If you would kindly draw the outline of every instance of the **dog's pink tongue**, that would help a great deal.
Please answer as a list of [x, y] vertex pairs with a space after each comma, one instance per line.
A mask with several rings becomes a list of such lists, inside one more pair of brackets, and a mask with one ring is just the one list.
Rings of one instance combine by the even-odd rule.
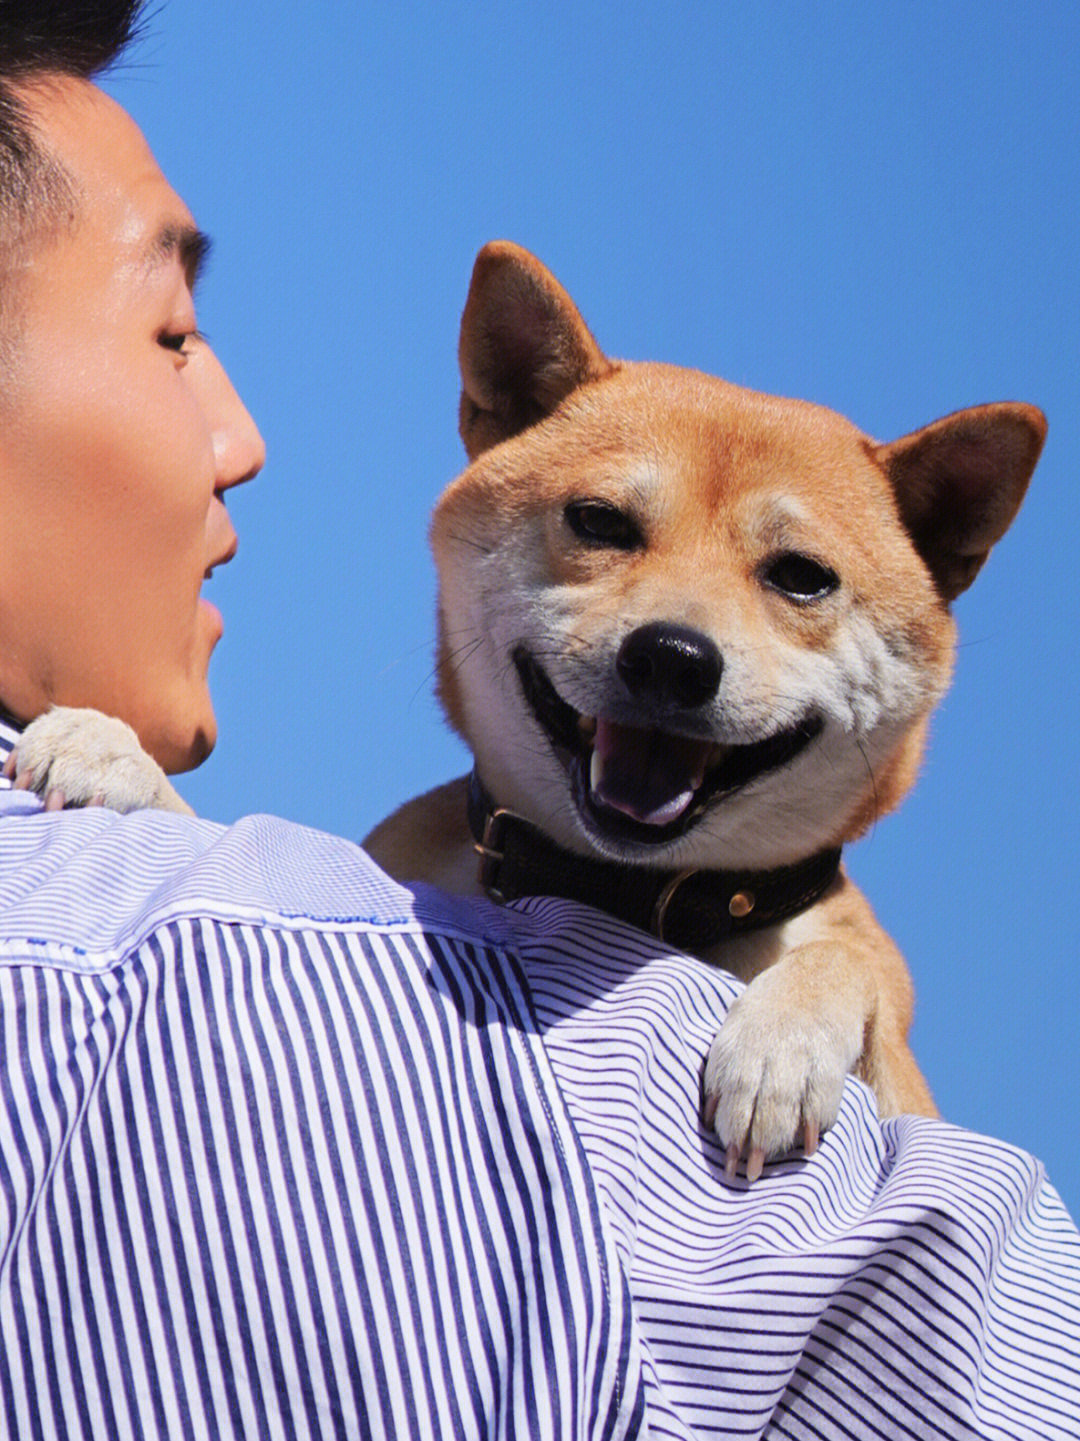
[[646, 825], [663, 826], [679, 818], [686, 810], [703, 779], [705, 762], [711, 748], [708, 743], [655, 731], [629, 727], [598, 717], [590, 771], [590, 789], [593, 800]]

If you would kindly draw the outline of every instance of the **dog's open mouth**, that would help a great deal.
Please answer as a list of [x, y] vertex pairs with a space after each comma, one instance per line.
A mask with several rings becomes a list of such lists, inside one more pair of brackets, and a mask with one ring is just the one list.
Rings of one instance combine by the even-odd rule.
[[759, 777], [790, 762], [822, 729], [821, 717], [808, 716], [797, 725], [750, 744], [727, 745], [653, 728], [638, 728], [598, 716], [582, 716], [559, 695], [544, 671], [525, 647], [518, 647], [513, 656], [526, 699], [570, 776], [575, 804], [587, 828], [609, 839], [651, 846], [664, 845], [683, 835], [711, 805]]

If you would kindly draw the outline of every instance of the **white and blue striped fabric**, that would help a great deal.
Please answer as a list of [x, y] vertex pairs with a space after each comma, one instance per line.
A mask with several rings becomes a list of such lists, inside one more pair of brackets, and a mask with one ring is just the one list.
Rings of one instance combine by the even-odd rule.
[[722, 1153], [696, 1122], [700, 1060], [737, 987], [731, 979], [590, 911], [547, 899], [503, 909], [394, 886], [351, 844], [262, 816], [226, 828], [184, 817], [92, 811], [45, 814], [23, 792], [2, 791], [0, 802], [0, 1426], [2, 1438], [464, 1438], [777, 1437], [802, 1438], [1075, 1438], [1080, 1435], [1080, 1239], [1036, 1161], [1002, 1144], [924, 1119], [879, 1123], [866, 1090], [850, 1082], [839, 1122], [814, 1157], [773, 1164], [756, 1184], [725, 1180]]

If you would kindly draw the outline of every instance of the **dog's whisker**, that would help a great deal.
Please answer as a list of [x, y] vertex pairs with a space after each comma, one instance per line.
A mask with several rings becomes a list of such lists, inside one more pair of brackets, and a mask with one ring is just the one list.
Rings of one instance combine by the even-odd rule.
[[456, 543], [476, 550], [479, 554], [487, 556], [493, 553], [493, 547], [486, 546], [459, 532], [446, 532], [448, 538]]
[[442, 658], [445, 663], [451, 665], [456, 665], [468, 659], [483, 644], [484, 636], [477, 636], [449, 651], [444, 651]]
[[872, 820], [870, 824], [871, 834], [875, 831], [881, 812], [876, 776], [863, 742], [860, 738], [854, 737], [854, 743], [863, 760], [870, 783], [872, 796]]

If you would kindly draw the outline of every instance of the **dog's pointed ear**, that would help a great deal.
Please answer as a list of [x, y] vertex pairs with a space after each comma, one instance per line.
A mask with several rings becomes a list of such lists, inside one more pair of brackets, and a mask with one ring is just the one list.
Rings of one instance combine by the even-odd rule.
[[951, 601], [971, 584], [993, 545], [1001, 538], [1017, 514], [1046, 435], [1046, 421], [1040, 409], [1020, 403], [1000, 403], [971, 408], [950, 415], [889, 444], [874, 447], [873, 454], [891, 481], [902, 519], [944, 600]]
[[463, 386], [460, 408], [460, 433], [470, 460], [551, 413], [569, 393], [584, 382], [610, 373], [614, 367], [601, 352], [570, 297], [550, 272], [529, 252], [507, 241], [486, 244], [477, 257], [461, 325], [459, 360]]

